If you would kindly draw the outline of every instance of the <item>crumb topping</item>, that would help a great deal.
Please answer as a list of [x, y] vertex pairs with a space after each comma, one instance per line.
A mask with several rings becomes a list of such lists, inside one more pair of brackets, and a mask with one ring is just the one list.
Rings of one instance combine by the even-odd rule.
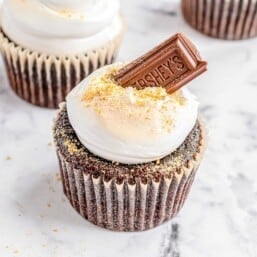
[[181, 169], [186, 166], [188, 162], [195, 158], [195, 156], [199, 151], [201, 140], [201, 130], [199, 122], [197, 121], [195, 126], [181, 146], [175, 151], [162, 159], [149, 163], [134, 165], [128, 165], [119, 163], [115, 163], [103, 159], [89, 152], [79, 141], [69, 121], [65, 105], [57, 118], [54, 128], [54, 135], [55, 141], [59, 154], [61, 154], [65, 160], [72, 163], [75, 167], [84, 171], [90, 171], [94, 175], [104, 174], [106, 178], [111, 177], [124, 178], [133, 180], [138, 177], [146, 179], [150, 177], [158, 178], [161, 176], [172, 176], [175, 172], [180, 173]]
[[127, 117], [131, 121], [136, 119], [149, 122], [153, 121], [153, 117], [160, 119], [162, 123], [162, 129], [169, 133], [171, 132], [174, 127], [175, 119], [178, 108], [185, 105], [187, 101], [180, 89], [171, 95], [167, 93], [165, 88], [159, 87], [148, 87], [141, 89], [137, 89], [133, 87], [129, 87], [125, 88], [120, 86], [113, 80], [112, 75], [116, 73], [119, 67], [115, 67], [102, 75], [93, 77], [81, 98], [81, 100], [87, 108], [93, 108], [98, 114], [104, 116], [106, 112], [111, 113], [120, 112], [122, 116]]
[[80, 13], [74, 12], [72, 10], [66, 9], [62, 9], [57, 12], [64, 17], [72, 19], [73, 18], [79, 19], [81, 20], [85, 20], [86, 16], [85, 15]]

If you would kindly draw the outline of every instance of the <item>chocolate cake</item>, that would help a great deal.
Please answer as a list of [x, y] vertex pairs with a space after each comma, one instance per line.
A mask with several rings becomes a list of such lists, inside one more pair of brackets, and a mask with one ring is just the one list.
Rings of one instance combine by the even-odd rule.
[[226, 1], [204, 0], [206, 1], [198, 0], [182, 0], [182, 11], [185, 19], [192, 27], [205, 34], [209, 36], [223, 39], [234, 40], [239, 40], [253, 37], [257, 36], [257, 0], [230, 0]]
[[202, 123], [198, 120], [193, 129], [181, 146], [174, 152], [162, 159], [157, 161], [138, 165], [126, 165], [105, 160], [89, 152], [80, 142], [69, 121], [65, 103], [61, 109], [55, 122], [54, 129], [54, 137], [60, 166], [64, 192], [72, 205], [80, 214], [91, 222], [99, 226], [113, 230], [120, 231], [140, 231], [152, 228], [170, 219], [176, 215], [183, 205], [188, 194], [201, 158], [204, 146], [204, 133]]
[[49, 108], [58, 108], [59, 103], [63, 102], [67, 94], [83, 79], [102, 66], [112, 63], [115, 59], [122, 40], [125, 28], [124, 20], [120, 13], [120, 5], [119, 0], [105, 1], [106, 2], [96, 1], [72, 1], [68, 0], [56, 1], [43, 1], [39, 0], [27, 1], [17, 1], [8, 0], [1, 2], [0, 14], [1, 18], [0, 43], [0, 49], [4, 62], [10, 85], [14, 92], [24, 100], [34, 105]]

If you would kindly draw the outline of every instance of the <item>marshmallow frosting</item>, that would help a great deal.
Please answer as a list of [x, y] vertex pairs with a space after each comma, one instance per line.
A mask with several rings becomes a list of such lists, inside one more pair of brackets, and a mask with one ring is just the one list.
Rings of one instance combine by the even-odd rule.
[[2, 28], [6, 35], [16, 43], [26, 48], [37, 51], [49, 54], [78, 54], [95, 48], [100, 47], [114, 38], [119, 34], [123, 25], [119, 13], [120, 6], [118, 0], [4, 0], [1, 12], [1, 22]]
[[169, 96], [164, 88], [156, 87], [150, 87], [140, 90], [130, 87], [124, 88], [116, 84], [111, 78], [111, 74], [121, 66], [121, 64], [114, 64], [102, 68], [93, 73], [72, 90], [67, 97], [67, 109], [70, 122], [82, 144], [92, 153], [107, 160], [125, 164], [138, 164], [145, 163], [161, 159], [175, 150], [182, 144], [195, 125], [198, 114], [198, 103], [193, 95], [187, 89], [182, 89]]

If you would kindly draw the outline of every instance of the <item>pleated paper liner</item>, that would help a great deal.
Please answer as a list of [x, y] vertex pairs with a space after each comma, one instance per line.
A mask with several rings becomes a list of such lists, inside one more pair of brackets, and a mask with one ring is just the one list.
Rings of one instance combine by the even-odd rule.
[[43, 107], [54, 108], [58, 108], [59, 103], [63, 101], [68, 93], [82, 80], [95, 70], [105, 65], [110, 64], [114, 61], [122, 39], [124, 31], [123, 30], [112, 40], [101, 47], [78, 55], [58, 56], [42, 54], [35, 51], [30, 51], [29, 49], [25, 49], [17, 45], [6, 37], [4, 33], [0, 31], [0, 46], [9, 80], [11, 86], [15, 93], [23, 99], [32, 104]]
[[200, 144], [191, 161], [179, 171], [173, 173], [168, 176], [161, 175], [158, 180], [150, 179], [136, 179], [134, 184], [127, 179], [120, 181], [115, 179], [105, 178], [104, 175], [94, 176], [92, 170], [86, 170], [80, 166], [71, 161], [71, 156], [64, 156], [57, 146], [57, 156], [58, 156], [64, 192], [74, 209], [90, 222], [104, 228], [116, 231], [142, 231], [150, 229], [162, 224], [177, 215], [184, 203], [189, 192], [205, 148], [205, 143], [206, 139], [204, 129], [202, 122], [200, 122], [201, 138]]
[[182, 11], [184, 16], [186, 20], [192, 27], [205, 34], [212, 37], [231, 40], [239, 40], [253, 37], [257, 36], [257, 0], [187, 0], [182, 0]]

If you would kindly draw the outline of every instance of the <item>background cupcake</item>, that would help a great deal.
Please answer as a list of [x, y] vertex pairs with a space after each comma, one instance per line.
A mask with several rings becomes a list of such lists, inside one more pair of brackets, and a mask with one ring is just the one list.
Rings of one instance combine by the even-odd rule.
[[205, 137], [202, 123], [198, 120], [198, 104], [193, 95], [186, 90], [180, 90], [170, 96], [165, 89], [160, 87], [150, 87], [140, 90], [131, 87], [123, 88], [112, 81], [111, 76], [119, 66], [114, 65], [102, 68], [90, 76], [72, 91], [67, 98], [67, 103], [62, 106], [54, 125], [54, 137], [59, 161], [64, 192], [72, 205], [80, 214], [94, 224], [106, 228], [119, 231], [143, 231], [159, 225], [175, 216], [183, 205], [192, 184], [204, 150]]
[[1, 48], [11, 86], [16, 93], [25, 100], [33, 104], [45, 107], [56, 108], [60, 102], [62, 102], [69, 91], [84, 78], [94, 70], [106, 64], [113, 62], [120, 44], [123, 32], [123, 23], [119, 13], [119, 0], [113, 0], [109, 1], [101, 0], [97, 1], [67, 0], [60, 1], [52, 0], [46, 0], [42, 1], [36, 0], [6, 0], [3, 4], [1, 14], [2, 24], [2, 31], [0, 35], [1, 41]]
[[182, 11], [185, 18], [188, 23], [193, 27], [199, 31], [209, 36], [215, 37], [223, 39], [237, 40], [244, 39], [257, 36], [257, 0], [250, 1], [246, 0], [229, 0], [225, 1], [219, 0], [182, 0]]

